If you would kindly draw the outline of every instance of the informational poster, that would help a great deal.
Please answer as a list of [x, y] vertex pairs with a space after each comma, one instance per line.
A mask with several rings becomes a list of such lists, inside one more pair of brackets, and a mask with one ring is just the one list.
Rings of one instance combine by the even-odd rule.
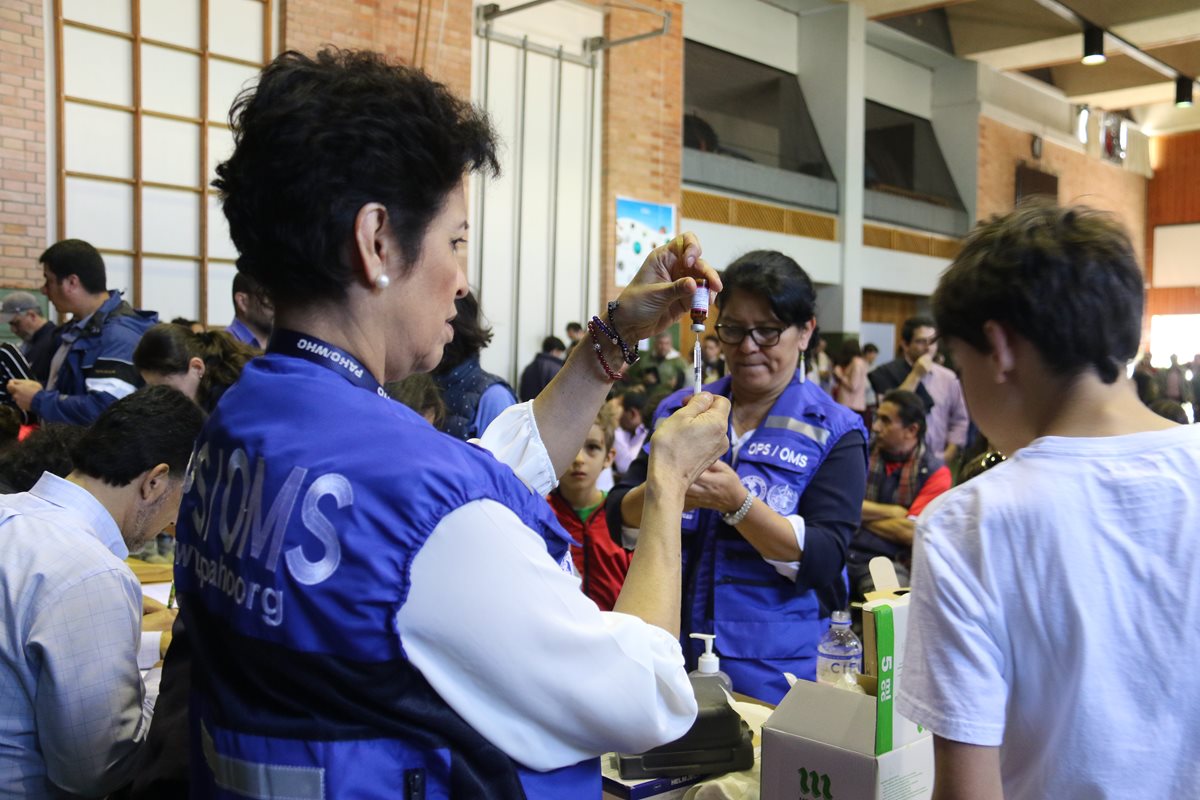
[[674, 205], [653, 203], [619, 197], [616, 201], [616, 285], [620, 287], [628, 285], [648, 255], [654, 248], [667, 243], [676, 235], [676, 210]]

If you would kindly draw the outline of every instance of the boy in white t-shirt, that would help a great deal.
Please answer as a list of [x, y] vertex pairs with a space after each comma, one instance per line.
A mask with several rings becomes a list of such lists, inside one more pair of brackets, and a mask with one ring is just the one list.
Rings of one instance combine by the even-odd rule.
[[1200, 786], [1200, 719], [1195, 700], [1200, 692], [1200, 426], [1178, 426], [1144, 408], [1124, 370], [1139, 348], [1144, 282], [1126, 235], [1109, 217], [1087, 209], [1027, 206], [983, 224], [972, 233], [933, 296], [933, 313], [959, 367], [970, 414], [993, 445], [1011, 456], [1007, 462], [933, 502], [917, 524], [908, 646], [898, 701], [900, 712], [935, 733], [936, 799], [1054, 798], [1196, 797]]

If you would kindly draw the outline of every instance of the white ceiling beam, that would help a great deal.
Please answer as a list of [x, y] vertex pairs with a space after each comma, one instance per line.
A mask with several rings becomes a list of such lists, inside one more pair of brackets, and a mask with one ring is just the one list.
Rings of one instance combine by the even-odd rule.
[[1162, 103], [1173, 103], [1175, 87], [1173, 82], [1165, 81], [1136, 87], [1069, 96], [1071, 102], [1077, 104], [1086, 104], [1108, 109], [1118, 109]]
[[[999, 70], [1022, 70], [1077, 61], [1082, 55], [1082, 33], [1061, 36], [1029, 43], [968, 54], [969, 58]], [[1200, 39], [1200, 10], [1177, 13], [1113, 27], [1110, 31], [1145, 50], [1192, 41]]]

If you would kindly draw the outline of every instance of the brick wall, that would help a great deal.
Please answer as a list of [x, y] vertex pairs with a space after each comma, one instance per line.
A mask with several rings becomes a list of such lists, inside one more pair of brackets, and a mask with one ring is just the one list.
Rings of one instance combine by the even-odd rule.
[[1145, 264], [1145, 243], [1147, 179], [1122, 168], [1045, 141], [1041, 159], [1035, 161], [1030, 154], [1031, 134], [1008, 127], [985, 116], [979, 121], [978, 215], [981, 219], [1011, 209], [1014, 203], [1016, 166], [1023, 161], [1041, 170], [1058, 176], [1058, 201], [1063, 204], [1079, 203], [1110, 211], [1124, 224], [1130, 236], [1140, 264]]
[[312, 53], [328, 42], [349, 49], [370, 49], [379, 51], [400, 62], [422, 67], [433, 77], [444, 82], [461, 97], [470, 97], [473, 0], [450, 0], [444, 4], [438, 0], [283, 0], [283, 48]]
[[[615, 280], [615, 204], [617, 195], [653, 202], [674, 204], [678, 221], [682, 200], [681, 185], [683, 66], [682, 6], [679, 2], [652, 0], [650, 4], [671, 14], [670, 30], [663, 36], [621, 46], [607, 52], [604, 69], [600, 234], [601, 292], [605, 300], [618, 296]], [[661, 24], [656, 16], [614, 7], [606, 20], [605, 36], [611, 40], [645, 32]]]
[[44, 66], [45, 55], [42, 0], [5, 0], [0, 9], [0, 285], [26, 287], [41, 284], [41, 271], [35, 260], [46, 247], [46, 120], [45, 109], [47, 90]]

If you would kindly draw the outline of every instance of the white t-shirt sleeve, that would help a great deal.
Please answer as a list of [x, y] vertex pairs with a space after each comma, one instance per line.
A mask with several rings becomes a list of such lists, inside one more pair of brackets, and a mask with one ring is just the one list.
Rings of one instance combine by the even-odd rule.
[[578, 579], [566, 573], [548, 554], [543, 541], [509, 509], [495, 501], [479, 499], [445, 516], [412, 562], [410, 595], [397, 616], [397, 626], [406, 654], [443, 699], [477, 731], [516, 761], [538, 771], [560, 768], [609, 751], [640, 752], [683, 736], [694, 720], [697, 708], [678, 641], [665, 631], [629, 615], [602, 611], [580, 592]]
[[558, 484], [553, 464], [542, 440], [532, 409], [532, 400], [508, 407], [495, 418], [479, 438], [472, 441], [492, 453], [496, 459], [510, 467], [518, 477], [534, 492], [541, 495], [549, 494]]
[[918, 521], [913, 553], [911, 604], [902, 678], [898, 689], [897, 706], [901, 714], [946, 739], [980, 746], [999, 746], [1003, 741], [1008, 700], [1007, 661], [1005, 648], [997, 642], [997, 631], [1003, 636], [998, 609], [988, 593], [987, 562], [980, 538], [978, 514], [970, 507], [969, 493], [943, 496]]

